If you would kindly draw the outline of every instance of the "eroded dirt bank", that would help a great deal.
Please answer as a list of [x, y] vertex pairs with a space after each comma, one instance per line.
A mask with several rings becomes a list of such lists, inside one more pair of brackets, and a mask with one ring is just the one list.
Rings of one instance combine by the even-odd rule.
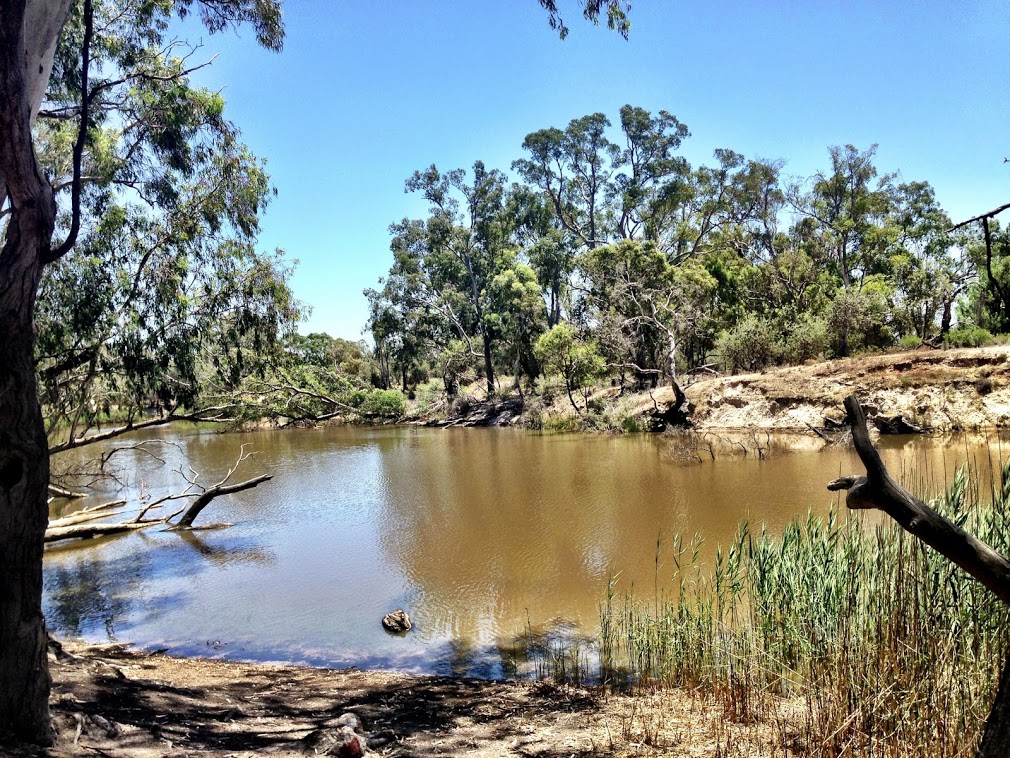
[[[890, 417], [899, 416], [918, 427], [941, 430], [967, 430], [1010, 426], [1010, 346], [942, 350], [920, 350], [829, 361], [809, 365], [771, 369], [756, 373], [706, 378], [686, 383], [685, 392], [690, 403], [690, 419], [695, 430], [749, 430], [809, 431], [809, 427], [825, 427], [825, 419], [842, 420], [844, 396], [857, 392], [871, 416]], [[646, 416], [653, 408], [653, 400], [662, 405], [672, 403], [673, 393], [667, 386], [623, 401], [627, 411]]]
[[842, 399], [855, 391], [873, 416], [900, 416], [918, 426], [939, 429], [974, 429], [1010, 425], [1010, 348], [1003, 346], [986, 348], [914, 351], [831, 361], [806, 366], [782, 368], [759, 373], [702, 380], [685, 390], [693, 407], [691, 417], [697, 429], [795, 429], [824, 426], [825, 418], [842, 419]]
[[[922, 430], [969, 430], [1010, 426], [1010, 346], [941, 350], [923, 349], [837, 360], [731, 376], [681, 379], [689, 404], [689, 419], [694, 430], [786, 431], [810, 433], [810, 427], [824, 428], [828, 418], [840, 423], [844, 415], [841, 402], [847, 394], [858, 393], [871, 419], [899, 417]], [[620, 430], [628, 419], [636, 420], [635, 428], [647, 429], [654, 426], [654, 416], [675, 401], [669, 385], [645, 392], [623, 392], [617, 387], [601, 387], [589, 394], [589, 409], [579, 396], [581, 424], [564, 392], [555, 386], [538, 395], [508, 396], [487, 404], [477, 395], [462, 409], [454, 408], [447, 414], [414, 418], [412, 422], [443, 426], [513, 426], [569, 431], [584, 429], [600, 431]]]
[[377, 737], [365, 756], [644, 756], [791, 755], [794, 738], [784, 721], [773, 724], [725, 722], [720, 709], [699, 694], [673, 690], [633, 695], [606, 695], [597, 691], [535, 683], [511, 683], [347, 670], [332, 670], [177, 658], [129, 650], [122, 646], [66, 645], [68, 656], [51, 660], [54, 681], [52, 707], [59, 733], [57, 746], [45, 751], [0, 744], [2, 756], [105, 756], [109, 758], [220, 757], [339, 755], [333, 748], [337, 719], [349, 712], [359, 715], [367, 733]]

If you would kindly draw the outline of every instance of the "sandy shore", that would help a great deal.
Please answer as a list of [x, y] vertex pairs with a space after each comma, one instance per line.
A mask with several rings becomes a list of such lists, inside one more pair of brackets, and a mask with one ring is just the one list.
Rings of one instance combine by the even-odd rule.
[[104, 756], [108, 758], [217, 757], [337, 755], [338, 718], [349, 712], [360, 716], [369, 745], [366, 755], [401, 756], [740, 756], [797, 754], [783, 747], [794, 739], [779, 725], [728, 723], [711, 700], [701, 693], [672, 690], [620, 694], [531, 682], [496, 682], [349, 670], [335, 670], [178, 658], [116, 646], [89, 646], [67, 643], [64, 656], [50, 656], [53, 678], [52, 712], [58, 731], [57, 745], [44, 751], [18, 746], [0, 747], [3, 756]]

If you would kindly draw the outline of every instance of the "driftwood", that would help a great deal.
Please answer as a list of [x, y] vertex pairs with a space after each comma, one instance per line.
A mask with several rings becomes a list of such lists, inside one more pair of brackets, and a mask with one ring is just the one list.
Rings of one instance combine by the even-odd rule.
[[[247, 453], [243, 444], [237, 461], [220, 481], [208, 488], [197, 484], [197, 473], [183, 474], [188, 484], [182, 492], [164, 496], [145, 505], [131, 521], [114, 523], [92, 523], [98, 519], [121, 515], [122, 511], [109, 514], [108, 509], [127, 504], [125, 499], [102, 504], [50, 522], [45, 534], [45, 543], [76, 539], [83, 539], [132, 531], [155, 525], [167, 525], [174, 530], [189, 530], [200, 513], [217, 497], [250, 489], [271, 479], [273, 475], [260, 475], [248, 480], [233, 484], [228, 483], [243, 461], [252, 456], [251, 452]], [[167, 516], [156, 519], [145, 519], [146, 513], [170, 500], [183, 500], [194, 498], [192, 503]], [[180, 517], [176, 523], [171, 523], [176, 517]]]
[[71, 499], [80, 499], [88, 496], [86, 493], [81, 493], [72, 491], [58, 486], [51, 483], [48, 486], [48, 494], [54, 498]]
[[150, 521], [104, 524], [89, 523], [51, 528], [47, 528], [44, 539], [45, 543], [49, 543], [67, 540], [99, 537], [127, 532], [163, 523], [160, 519]]
[[221, 482], [202, 493], [185, 511], [181, 518], [173, 528], [190, 528], [196, 518], [205, 507], [216, 497], [234, 493], [255, 487], [261, 483], [272, 479], [272, 475], [261, 475], [252, 479], [233, 485], [226, 485], [227, 477]]
[[126, 504], [127, 500], [115, 500], [56, 519], [50, 519], [47, 529], [51, 529], [61, 527], [97, 520], [103, 518], [107, 518], [114, 515], [120, 515], [122, 511], [112, 513], [108, 512], [113, 509]]
[[878, 431], [882, 434], [920, 434], [924, 433], [924, 429], [907, 421], [899, 414], [891, 417], [875, 416], [872, 420]]
[[[1010, 604], [1010, 561], [970, 533], [939, 514], [897, 484], [887, 471], [870, 439], [863, 410], [855, 396], [849, 396], [844, 401], [856, 450], [866, 470], [866, 476], [850, 476], [831, 481], [828, 490], [847, 490], [846, 505], [851, 509], [879, 509], [895, 520], [900, 526], [966, 571], [994, 593], [1005, 603]], [[1010, 657], [1004, 666], [996, 696], [975, 758], [1005, 758], [1010, 740]]]

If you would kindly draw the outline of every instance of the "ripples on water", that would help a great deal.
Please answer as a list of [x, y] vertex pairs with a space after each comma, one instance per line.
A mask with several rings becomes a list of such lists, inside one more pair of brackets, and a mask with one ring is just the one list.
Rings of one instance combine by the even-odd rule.
[[[110, 481], [90, 502], [117, 497], [152, 497], [182, 489], [176, 469], [185, 461], [207, 482], [217, 481], [234, 462], [241, 444], [258, 451], [237, 476], [273, 473], [275, 478], [255, 489], [213, 501], [197, 522], [233, 522], [229, 529], [178, 533], [150, 530], [81, 544], [49, 547], [45, 565], [47, 623], [56, 634], [125, 641], [187, 654], [498, 677], [510, 672], [518, 647], [532, 634], [593, 634], [609, 577], [618, 575], [618, 590], [649, 595], [668, 584], [673, 568], [667, 556], [671, 535], [703, 533], [707, 552], [730, 540], [743, 518], [778, 531], [792, 518], [827, 510], [833, 499], [823, 485], [840, 474], [861, 472], [856, 456], [845, 446], [824, 447], [808, 439], [800, 446], [770, 437], [715, 437], [535, 435], [513, 430], [333, 427], [328, 429], [222, 434], [197, 430], [148, 434], [163, 462], [139, 450], [117, 453], [119, 485]], [[914, 471], [929, 481], [912, 485], [932, 490], [967, 457], [987, 473], [987, 460], [1001, 455], [999, 441], [962, 438], [887, 440], [883, 454], [892, 471]], [[403, 606], [415, 622], [415, 631], [403, 638], [387, 635], [378, 623], [383, 614]], [[57, 464], [82, 463], [82, 459], [58, 459]]]

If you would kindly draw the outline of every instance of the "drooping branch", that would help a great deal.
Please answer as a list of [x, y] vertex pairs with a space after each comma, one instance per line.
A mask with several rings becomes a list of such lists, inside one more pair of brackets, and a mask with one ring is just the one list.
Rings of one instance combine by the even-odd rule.
[[851, 509], [878, 509], [889, 515], [904, 529], [937, 551], [963, 569], [996, 594], [1004, 602], [1010, 605], [1010, 561], [973, 535], [944, 517], [900, 486], [890, 475], [870, 439], [865, 416], [855, 395], [845, 398], [844, 405], [850, 421], [855, 448], [867, 472], [866, 476], [839, 478], [828, 485], [829, 490], [847, 489], [846, 505]]
[[139, 422], [130, 421], [123, 426], [110, 429], [84, 437], [75, 438], [51, 447], [49, 451], [51, 455], [117, 437], [135, 431], [147, 428], [165, 425], [178, 421], [207, 422], [226, 423], [234, 420], [222, 414], [234, 406], [228, 405], [205, 408], [188, 414], [181, 414], [169, 413], [168, 415]]

